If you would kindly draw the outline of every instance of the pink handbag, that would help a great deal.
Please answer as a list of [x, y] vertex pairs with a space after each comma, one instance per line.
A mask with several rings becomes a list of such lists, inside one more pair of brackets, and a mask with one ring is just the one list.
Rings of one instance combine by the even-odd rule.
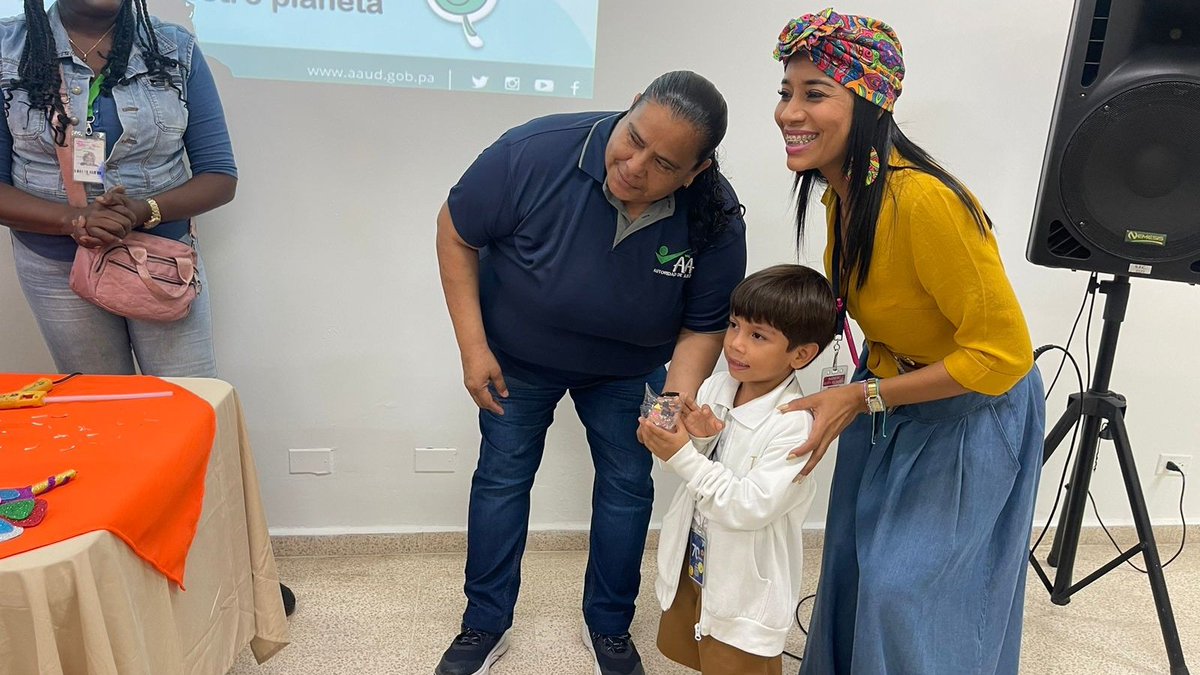
[[[121, 241], [102, 248], [78, 247], [69, 278], [70, 288], [82, 298], [114, 314], [133, 319], [161, 322], [174, 322], [187, 316], [193, 301], [201, 289], [196, 272], [197, 253], [194, 247], [179, 241], [146, 233], [132, 232]], [[74, 179], [69, 149], [55, 145], [69, 205], [81, 208], [87, 206], [87, 197], [83, 185]], [[68, 141], [72, 138], [72, 127], [68, 127], [66, 133]], [[195, 233], [193, 224], [191, 234], [194, 243]]]

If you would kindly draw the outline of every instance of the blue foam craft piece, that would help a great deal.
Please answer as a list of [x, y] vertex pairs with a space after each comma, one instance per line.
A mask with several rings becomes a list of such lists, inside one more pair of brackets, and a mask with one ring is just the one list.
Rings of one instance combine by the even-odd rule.
[[20, 536], [24, 532], [23, 528], [15, 526], [3, 520], [0, 520], [0, 542], [2, 542], [10, 540]]

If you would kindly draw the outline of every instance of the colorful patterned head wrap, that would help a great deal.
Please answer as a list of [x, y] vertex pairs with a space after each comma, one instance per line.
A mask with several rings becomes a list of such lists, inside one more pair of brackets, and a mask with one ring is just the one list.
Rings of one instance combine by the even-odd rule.
[[861, 16], [837, 14], [829, 7], [816, 14], [808, 14], [790, 21], [781, 32], [774, 56], [777, 60], [784, 61], [797, 52], [807, 51], [818, 68], [857, 95], [890, 112], [901, 92], [904, 70], [902, 48], [897, 36], [890, 26], [876, 19]]

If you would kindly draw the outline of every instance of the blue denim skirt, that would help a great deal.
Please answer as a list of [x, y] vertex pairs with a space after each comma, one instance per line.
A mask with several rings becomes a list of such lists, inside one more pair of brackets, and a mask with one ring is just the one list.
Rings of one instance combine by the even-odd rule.
[[[1026, 570], [1035, 496], [1042, 463], [1045, 411], [1042, 380], [1036, 368], [1004, 395], [966, 394], [944, 400], [898, 407], [886, 416], [860, 416], [839, 438], [825, 534], [821, 575], [801, 671], [803, 675], [965, 674], [1018, 673]], [[861, 368], [855, 380], [870, 376]]]

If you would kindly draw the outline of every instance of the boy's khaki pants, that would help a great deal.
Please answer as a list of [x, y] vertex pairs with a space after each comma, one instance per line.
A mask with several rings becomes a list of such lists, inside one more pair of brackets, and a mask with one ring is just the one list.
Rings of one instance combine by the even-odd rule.
[[672, 605], [661, 617], [657, 640], [657, 645], [662, 654], [673, 661], [700, 671], [705, 675], [782, 675], [782, 656], [764, 657], [748, 653], [706, 635], [699, 641], [694, 640], [695, 628], [700, 616], [701, 590], [687, 575], [687, 561], [685, 557], [678, 589]]

